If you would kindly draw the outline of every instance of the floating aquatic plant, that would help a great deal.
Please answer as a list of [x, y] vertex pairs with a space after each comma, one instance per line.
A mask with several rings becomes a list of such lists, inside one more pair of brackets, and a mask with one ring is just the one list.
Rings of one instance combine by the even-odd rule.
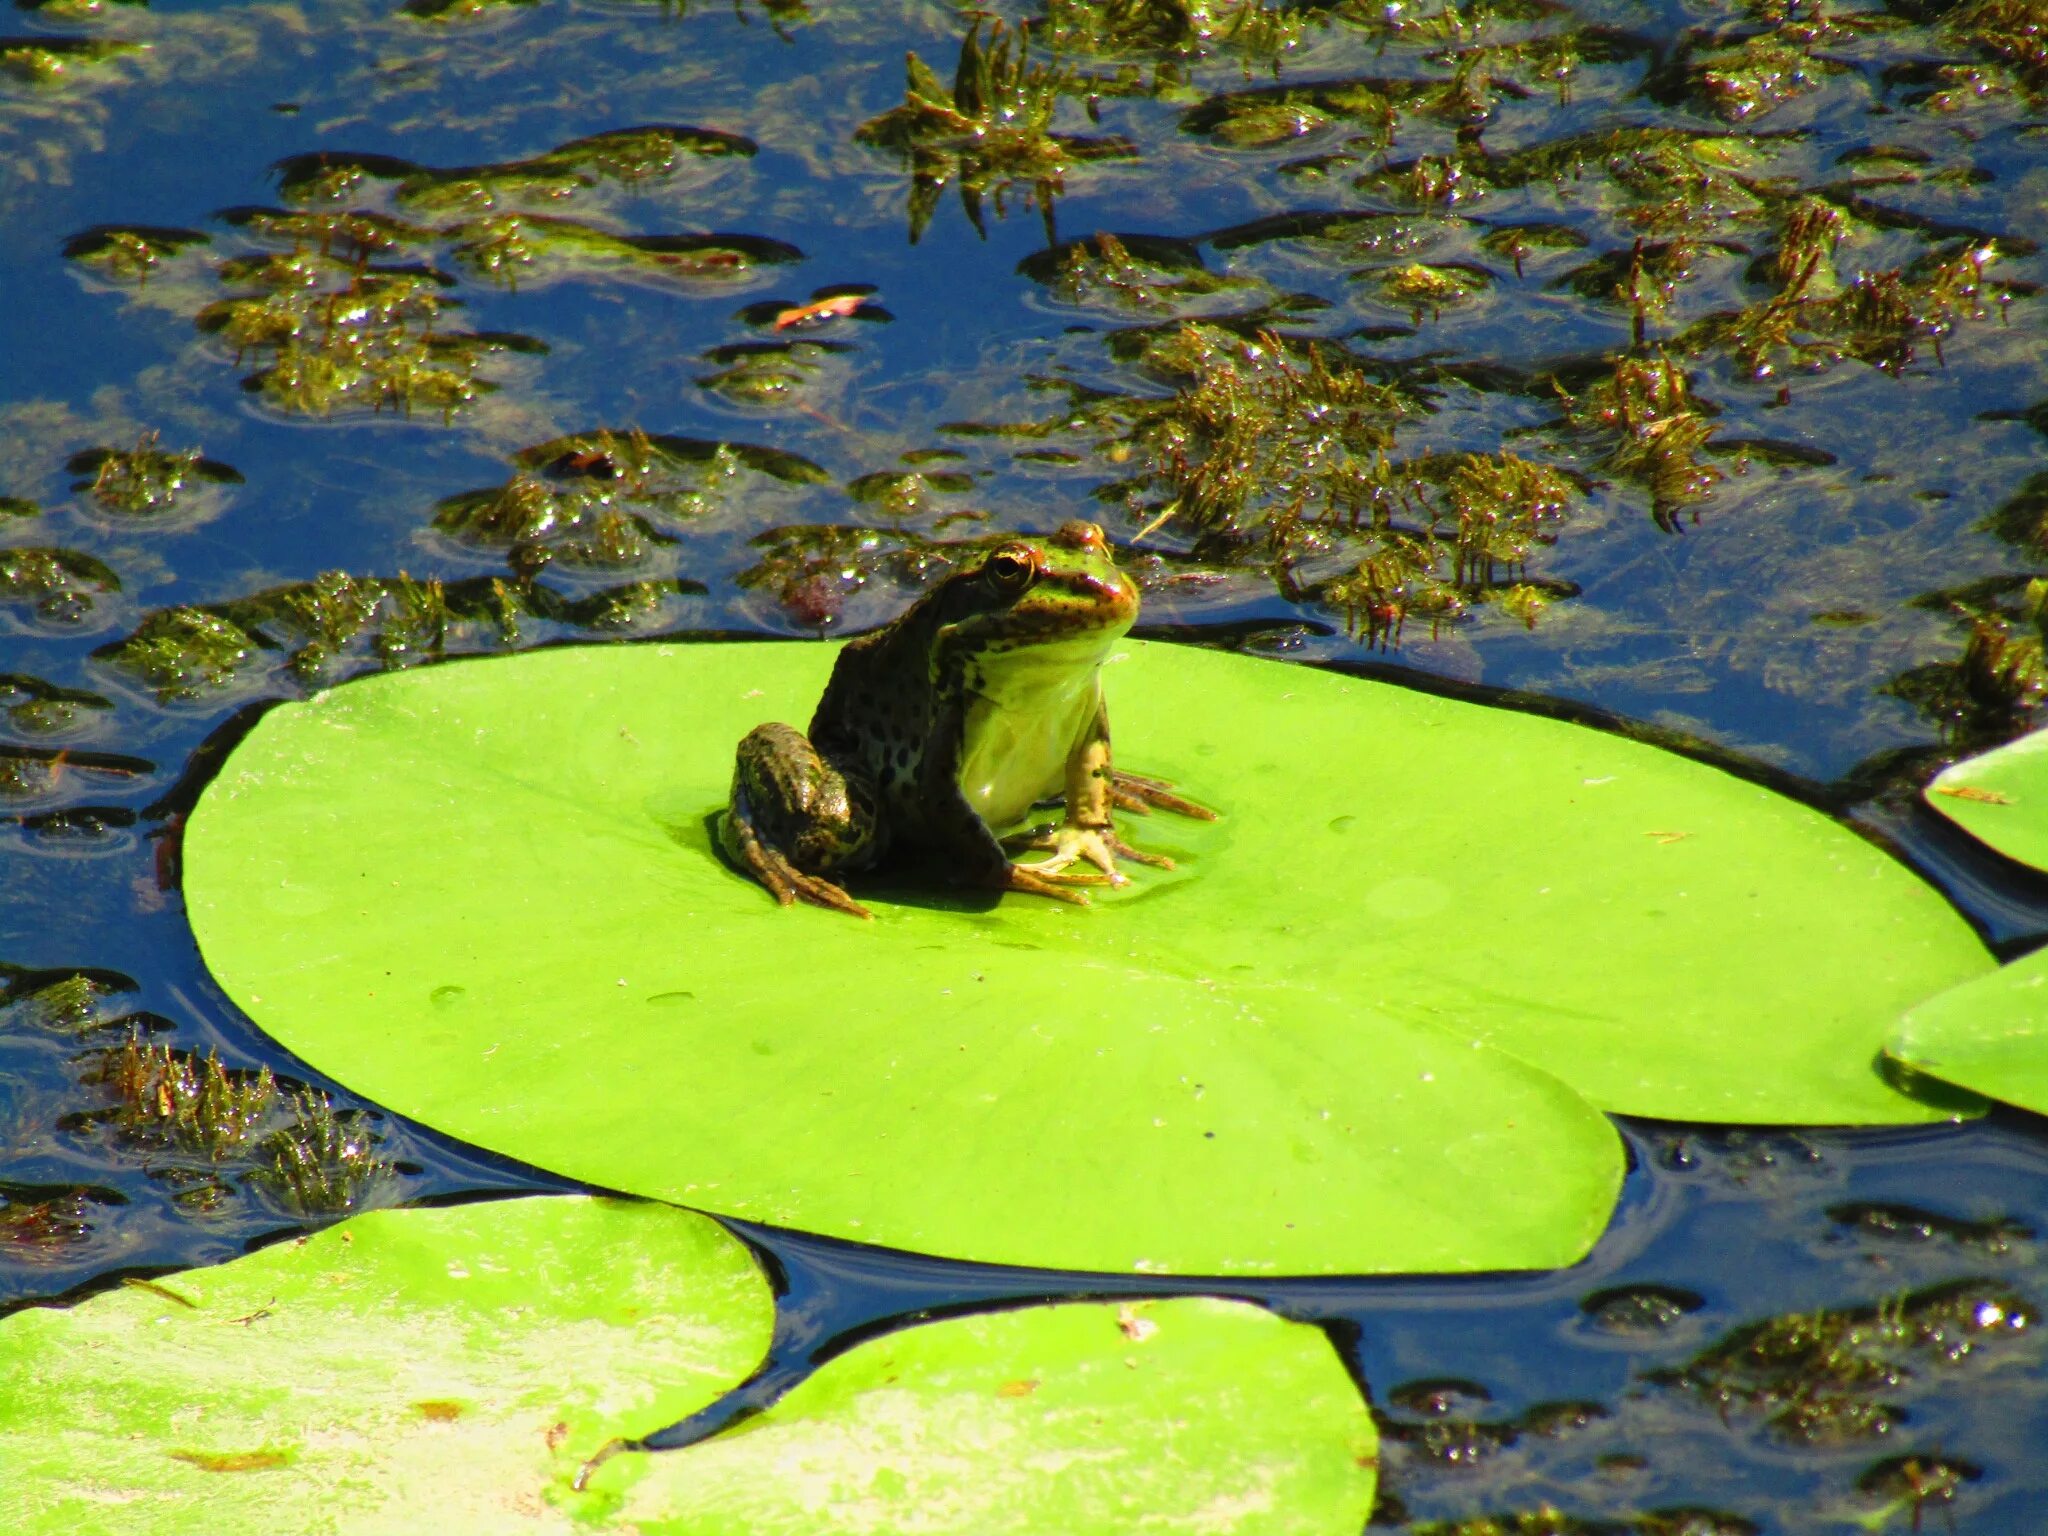
[[258, 643], [227, 618], [187, 605], [150, 614], [130, 637], [103, 651], [111, 665], [134, 676], [163, 702], [194, 698], [230, 686], [253, 659]]
[[1758, 1415], [1776, 1437], [1796, 1443], [1832, 1443], [1870, 1439], [1895, 1429], [1907, 1416], [1899, 1398], [1911, 1395], [1924, 1372], [1954, 1369], [1983, 1355], [2023, 1347], [2037, 1330], [2041, 1315], [2033, 1302], [1996, 1282], [1964, 1279], [1856, 1308], [1787, 1314], [1742, 1327], [1706, 1349], [1679, 1370], [1654, 1372], [1650, 1379], [1685, 1390], [1723, 1415]]
[[1138, 236], [1123, 237], [1106, 232], [1031, 255], [1018, 264], [1020, 272], [1043, 284], [1053, 297], [1067, 304], [1138, 315], [1183, 315], [1219, 296], [1255, 295], [1266, 286], [1255, 279], [1207, 271], [1198, 250], [1190, 243]]
[[1939, 732], [1943, 744], [1953, 752], [1974, 752], [2014, 738], [2036, 724], [2040, 705], [2048, 696], [2048, 577], [2015, 577], [1969, 588], [1928, 594], [1916, 600], [1916, 606], [1947, 614], [1962, 628], [1963, 648], [1953, 660], [1924, 663], [1896, 675], [1883, 690], [1913, 705]]
[[291, 1119], [253, 1149], [256, 1164], [250, 1180], [296, 1216], [329, 1219], [368, 1208], [379, 1191], [389, 1186], [398, 1170], [377, 1151], [382, 1140], [369, 1116], [360, 1111], [337, 1112], [326, 1093], [304, 1088], [285, 1097], [282, 1106]]
[[81, 78], [89, 78], [115, 60], [147, 49], [146, 43], [110, 38], [47, 36], [0, 37], [0, 74], [34, 85], [53, 86]]
[[203, 231], [172, 227], [135, 225], [101, 225], [81, 232], [65, 242], [62, 254], [68, 259], [99, 270], [108, 276], [144, 285], [166, 260], [187, 249], [210, 243], [211, 237]]
[[709, 349], [701, 356], [715, 371], [695, 378], [699, 387], [715, 393], [732, 404], [763, 409], [786, 409], [800, 406], [808, 389], [817, 382], [829, 363], [853, 350], [851, 344], [822, 340], [738, 342]]
[[1598, 468], [1641, 484], [1649, 493], [1652, 515], [1660, 527], [1675, 532], [1681, 514], [1688, 511], [1697, 522], [1697, 505], [1725, 475], [1719, 468], [1704, 463], [1701, 456], [1714, 431], [1711, 415], [1691, 391], [1690, 374], [1668, 356], [1619, 358], [1608, 372], [1564, 398], [1568, 428], [1596, 446]]
[[26, 673], [0, 673], [0, 709], [14, 728], [29, 734], [47, 734], [65, 731], [91, 712], [111, 710], [111, 701], [96, 693], [66, 688]]
[[100, 599], [122, 590], [117, 574], [99, 558], [67, 548], [15, 546], [0, 548], [0, 607], [22, 607], [44, 624], [72, 627], [89, 621]]
[[117, 1048], [103, 1052], [87, 1079], [103, 1088], [113, 1102], [100, 1118], [118, 1138], [130, 1145], [160, 1147], [218, 1162], [244, 1149], [274, 1107], [279, 1091], [268, 1066], [251, 1071], [228, 1070], [211, 1051], [203, 1058], [166, 1044], [153, 1044], [137, 1033]]
[[984, 43], [981, 22], [976, 19], [963, 42], [952, 86], [947, 88], [914, 51], [908, 55], [905, 103], [862, 124], [855, 134], [858, 142], [895, 153], [910, 172], [909, 231], [912, 244], [920, 238], [947, 183], [957, 182], [964, 211], [978, 232], [984, 232], [984, 198], [991, 199], [1000, 218], [1010, 188], [1025, 186], [1028, 204], [1039, 207], [1052, 241], [1052, 206], [1070, 169], [1086, 161], [1134, 157], [1136, 148], [1125, 140], [1058, 133], [1051, 128], [1061, 98], [1075, 87], [1072, 71], [1035, 63], [1030, 57], [1031, 31], [1027, 22], [1011, 32], [1000, 20], [992, 23]]
[[132, 450], [95, 447], [72, 456], [65, 465], [69, 472], [89, 477], [74, 483], [72, 490], [86, 494], [101, 510], [131, 517], [168, 513], [191, 481], [220, 485], [243, 483], [243, 476], [230, 465], [204, 457], [199, 449], [172, 451], [160, 448], [158, 431], [145, 432]]
[[1268, 4], [1261, 0], [1048, 0], [1045, 25], [1051, 46], [1062, 56], [1147, 56], [1161, 63], [1197, 60], [1217, 53], [1241, 57], [1248, 71], [1254, 62], [1272, 63], [1299, 44], [1312, 17], [1312, 7]]

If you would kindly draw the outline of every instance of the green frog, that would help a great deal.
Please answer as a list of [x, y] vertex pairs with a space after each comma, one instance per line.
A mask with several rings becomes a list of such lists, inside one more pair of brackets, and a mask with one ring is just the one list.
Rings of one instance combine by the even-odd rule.
[[[999, 541], [953, 570], [899, 619], [844, 646], [805, 735], [780, 722], [758, 726], [741, 741], [720, 840], [728, 856], [787, 906], [799, 899], [865, 919], [872, 915], [830, 877], [869, 867], [893, 849], [934, 854], [954, 879], [985, 888], [1022, 891], [1087, 906], [1084, 886], [1124, 884], [1117, 860], [1170, 869], [1172, 860], [1129, 847], [1113, 830], [1112, 806], [1143, 812], [1155, 806], [1207, 820], [1215, 813], [1173, 793], [1166, 783], [1114, 771], [1099, 668], [1138, 615], [1139, 593], [1116, 565], [1101, 528], [1077, 519], [1044, 538]], [[1006, 840], [995, 833], [1053, 796], [1064, 796], [1065, 817]], [[1011, 850], [1046, 852], [1031, 862], [1012, 861]]]

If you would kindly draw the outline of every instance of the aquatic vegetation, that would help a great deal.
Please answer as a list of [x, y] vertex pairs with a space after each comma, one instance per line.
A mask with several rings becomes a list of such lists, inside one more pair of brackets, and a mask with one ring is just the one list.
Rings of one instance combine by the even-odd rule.
[[361, 1111], [336, 1112], [327, 1093], [303, 1088], [284, 1097], [282, 1105], [290, 1120], [254, 1148], [255, 1167], [249, 1181], [295, 1216], [330, 1219], [370, 1207], [400, 1171], [377, 1151], [383, 1139], [369, 1115]]
[[9, 977], [0, 983], [0, 1021], [7, 1026], [84, 1036], [113, 1021], [105, 1000], [135, 989], [132, 980], [109, 973], [88, 974], [80, 972], [56, 976], [31, 972]]
[[201, 1058], [166, 1044], [152, 1044], [137, 1033], [116, 1049], [103, 1052], [87, 1072], [87, 1080], [102, 1087], [113, 1102], [98, 1120], [129, 1145], [160, 1147], [218, 1162], [244, 1150], [273, 1107], [278, 1094], [275, 1078], [267, 1066], [248, 1071], [224, 1069], [213, 1051]]
[[82, 231], [65, 242], [62, 253], [65, 258], [99, 270], [109, 277], [145, 284], [166, 259], [188, 249], [209, 244], [212, 237], [203, 231], [171, 227], [135, 225], [101, 225]]
[[556, 439], [529, 447], [515, 456], [515, 474], [502, 484], [443, 499], [432, 523], [436, 531], [473, 548], [503, 550], [514, 573], [525, 580], [552, 562], [583, 569], [616, 569], [644, 565], [657, 547], [675, 543], [673, 530], [713, 510], [755, 474], [793, 485], [820, 484], [827, 478], [821, 467], [799, 456], [746, 444], [634, 432], [595, 431]]
[[1020, 273], [1044, 285], [1053, 298], [1072, 305], [1140, 315], [1185, 315], [1207, 306], [1205, 301], [1221, 296], [1257, 295], [1266, 286], [1256, 279], [1207, 271], [1197, 248], [1188, 243], [1141, 236], [1123, 237], [1107, 232], [1035, 253], [1018, 264]]
[[74, 483], [72, 490], [87, 494], [100, 509], [125, 516], [155, 515], [170, 511], [189, 482], [197, 480], [219, 485], [243, 483], [243, 476], [230, 465], [204, 457], [198, 449], [171, 452], [158, 447], [159, 432], [146, 432], [131, 450], [96, 447], [75, 455], [65, 463], [67, 471], [91, 477]]
[[1027, 206], [1037, 206], [1045, 221], [1049, 244], [1053, 238], [1053, 206], [1069, 170], [1087, 161], [1132, 158], [1137, 150], [1126, 140], [1054, 132], [1052, 126], [1060, 101], [1077, 87], [1071, 71], [1032, 62], [1029, 23], [1011, 31], [999, 20], [990, 25], [986, 42], [977, 19], [963, 41], [952, 87], [946, 87], [914, 51], [908, 55], [905, 103], [860, 125], [855, 136], [859, 143], [895, 153], [910, 173], [909, 238], [914, 245], [922, 235], [948, 182], [957, 182], [963, 209], [976, 230], [984, 234], [984, 199], [990, 199], [1001, 218], [1011, 188], [1025, 186]]
[[1975, 588], [1928, 594], [1916, 600], [1916, 606], [1948, 614], [1963, 630], [1963, 649], [1954, 660], [1925, 663], [1900, 673], [1884, 684], [1882, 690], [1913, 705], [1939, 732], [1944, 746], [1956, 752], [1975, 751], [2012, 739], [2037, 724], [2040, 706], [2048, 696], [2048, 577], [2000, 579]]
[[1313, 15], [1312, 7], [1268, 4], [1263, 0], [1048, 0], [1045, 24], [1050, 45], [1062, 56], [1149, 56], [1161, 61], [1194, 61], [1217, 53], [1242, 57], [1248, 70], [1253, 62], [1269, 63], [1298, 46]]
[[1688, 1392], [1723, 1415], [1757, 1415], [1777, 1438], [1796, 1443], [1834, 1443], [1867, 1439], [1887, 1433], [1906, 1419], [1901, 1399], [1922, 1390], [1925, 1373], [1956, 1369], [1986, 1354], [2021, 1347], [2038, 1332], [2040, 1315], [2034, 1303], [1996, 1282], [1963, 1279], [1861, 1307], [1778, 1316], [1737, 1329], [1678, 1370], [1653, 1372], [1650, 1380]]
[[45, 735], [66, 731], [92, 712], [111, 710], [112, 702], [100, 694], [62, 687], [35, 676], [21, 673], [0, 673], [0, 708], [13, 728], [32, 735]]
[[1487, 289], [1491, 283], [1490, 275], [1477, 267], [1422, 263], [1409, 263], [1361, 275], [1375, 281], [1384, 300], [1392, 305], [1409, 309], [1412, 318], [1419, 323], [1425, 311], [1434, 319], [1444, 309], [1461, 303]]
[[715, 367], [713, 372], [695, 377], [697, 385], [736, 405], [762, 409], [785, 409], [800, 406], [807, 390], [816, 383], [831, 362], [854, 350], [851, 343], [816, 340], [732, 343], [709, 349], [700, 356]]
[[1137, 546], [1160, 538], [1199, 561], [1263, 573], [1284, 596], [1337, 610], [1371, 644], [1395, 643], [1411, 617], [1438, 626], [1458, 619], [1475, 604], [1496, 604], [1526, 626], [1570, 587], [1529, 582], [1524, 568], [1534, 549], [1553, 540], [1579, 488], [1561, 472], [1509, 453], [1394, 456], [1397, 430], [1431, 408], [1414, 388], [1383, 380], [1339, 345], [1291, 341], [1270, 330], [1246, 336], [1211, 322], [1146, 333], [1137, 366], [1177, 386], [1170, 398], [1077, 394], [1072, 414], [1022, 430], [1027, 437], [1080, 430], [1095, 434], [1097, 455], [1140, 471], [1097, 492], [1137, 525]]
[[111, 1210], [127, 1202], [117, 1193], [93, 1186], [29, 1185], [0, 1180], [0, 1251], [12, 1262], [32, 1262], [56, 1257], [65, 1250], [88, 1241]]
[[473, 275], [512, 289], [524, 281], [554, 277], [639, 277], [687, 282], [728, 282], [750, 276], [761, 267], [801, 261], [803, 253], [787, 243], [738, 234], [618, 236], [577, 220], [532, 214], [505, 214], [453, 226], [444, 231], [452, 261]]
[[1982, 1478], [1984, 1469], [1967, 1461], [1930, 1452], [1886, 1458], [1872, 1465], [1858, 1478], [1857, 1489], [1879, 1505], [1877, 1518], [1888, 1524], [1893, 1515], [1905, 1516], [1912, 1530], [1921, 1530], [1926, 1511], [1931, 1505], [1953, 1522], [1951, 1508], [1966, 1484]]
[[479, 19], [500, 11], [530, 8], [539, 0], [404, 0], [399, 8], [402, 14], [421, 21], [438, 22], [459, 22]]
[[519, 160], [448, 168], [426, 166], [393, 156], [318, 151], [289, 157], [277, 164], [280, 197], [297, 205], [337, 203], [357, 197], [372, 182], [390, 187], [398, 206], [417, 216], [455, 213], [480, 214], [508, 208], [554, 205], [607, 183], [634, 190], [673, 176], [691, 159], [749, 159], [758, 147], [744, 136], [686, 125], [647, 125], [613, 130], [568, 141], [541, 154]]
[[12, 546], [0, 548], [0, 607], [22, 607], [43, 623], [66, 627], [77, 626], [90, 619], [100, 598], [121, 591], [120, 578], [103, 561], [81, 551], [61, 548]]
[[[388, 226], [361, 223], [352, 215], [334, 219], [312, 251], [297, 243], [282, 257], [227, 262], [220, 270], [223, 284], [246, 290], [200, 309], [194, 323], [230, 347], [237, 364], [253, 351], [264, 364], [244, 380], [244, 387], [287, 414], [328, 414], [347, 407], [409, 416], [417, 408], [437, 411], [445, 418], [499, 386], [477, 374], [487, 357], [506, 352], [544, 352], [542, 344], [512, 333], [452, 331], [437, 324], [442, 314], [460, 303], [443, 295], [449, 280], [425, 268], [378, 268], [367, 264], [372, 247], [391, 249], [407, 237]], [[302, 221], [287, 216], [274, 222], [252, 216], [247, 225], [313, 233]], [[332, 250], [340, 239], [355, 247], [352, 259]]]
[[913, 469], [904, 471], [880, 471], [857, 477], [846, 485], [847, 492], [855, 502], [881, 515], [893, 518], [913, 517], [931, 511], [941, 498], [964, 494], [974, 490], [975, 480], [972, 475], [955, 471], [929, 471]]
[[1647, 488], [1653, 517], [1663, 530], [1676, 531], [1680, 514], [1689, 510], [1697, 522], [1697, 505], [1725, 475], [1719, 468], [1703, 463], [1701, 456], [1714, 432], [1710, 414], [1691, 391], [1690, 375], [1668, 356], [1621, 359], [1574, 394], [1558, 386], [1565, 409], [1564, 425], [1584, 441], [1597, 446], [1594, 462], [1601, 470], [1633, 480]]
[[760, 553], [758, 559], [734, 578], [741, 590], [767, 592], [790, 621], [805, 629], [822, 631], [842, 623], [847, 604], [879, 580], [894, 602], [919, 590], [954, 561], [949, 546], [902, 527], [882, 528], [835, 525], [792, 525], [769, 529], [749, 542]]
[[135, 677], [164, 703], [191, 698], [231, 686], [255, 657], [257, 642], [232, 622], [214, 613], [190, 606], [167, 609], [148, 616], [131, 636], [100, 652], [112, 666]]
[[1530, 257], [1545, 253], [1584, 249], [1588, 243], [1587, 236], [1567, 225], [1547, 222], [1494, 225], [1478, 238], [1479, 247], [1488, 253], [1511, 261], [1518, 279], [1525, 277], [1524, 262]]
[[111, 38], [48, 36], [0, 37], [0, 74], [36, 86], [55, 86], [83, 76], [89, 78], [114, 60], [142, 51], [148, 44]]

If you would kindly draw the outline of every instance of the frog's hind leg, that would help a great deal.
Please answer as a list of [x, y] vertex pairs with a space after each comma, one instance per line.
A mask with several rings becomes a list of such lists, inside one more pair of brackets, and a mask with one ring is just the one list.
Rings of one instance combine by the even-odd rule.
[[843, 867], [856, 867], [872, 858], [877, 844], [874, 794], [857, 775], [850, 777], [817, 752], [808, 739], [788, 725], [776, 723], [756, 727], [738, 747], [728, 810], [719, 820], [720, 843], [728, 858], [766, 887], [784, 907], [800, 900], [869, 920], [873, 915], [826, 875]]

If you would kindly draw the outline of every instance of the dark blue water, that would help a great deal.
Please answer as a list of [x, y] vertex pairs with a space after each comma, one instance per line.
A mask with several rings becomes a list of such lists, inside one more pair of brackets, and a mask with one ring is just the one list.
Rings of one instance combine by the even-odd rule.
[[[737, 8], [557, 3], [426, 22], [381, 3], [325, 5], [307, 19], [231, 3], [14, 10], [0, 31], [148, 45], [49, 81], [0, 70], [0, 494], [36, 504], [0, 517], [0, 561], [55, 550], [72, 563], [67, 590], [0, 572], [0, 1300], [65, 1297], [125, 1273], [217, 1260], [304, 1220], [230, 1160], [217, 1167], [106, 1128], [95, 1053], [130, 1034], [311, 1080], [216, 993], [194, 951], [177, 892], [178, 818], [256, 709], [371, 667], [543, 643], [858, 630], [903, 606], [924, 540], [1097, 516], [1141, 579], [1157, 632], [1380, 673], [1651, 734], [1849, 818], [1942, 887], [2006, 956], [2048, 933], [2048, 889], [1915, 808], [1915, 789], [1946, 756], [2025, 729], [2047, 685], [2025, 581], [2048, 570], [2039, 482], [2048, 377], [2032, 244], [2047, 137], [2031, 77], [1957, 7], [1833, 12], [1730, 6], [1301, 10], [1277, 51], [1145, 38], [1087, 52], [1081, 11], [1060, 6], [1071, 81], [1052, 127], [1130, 151], [1070, 164], [1058, 189], [945, 150], [916, 163], [855, 141], [859, 125], [901, 104], [906, 48], [950, 84], [968, 21], [928, 7], [741, 4]], [[2048, 1132], [2009, 1111], [1979, 1125], [1907, 1134], [1626, 1127], [1635, 1159], [1616, 1224], [1588, 1262], [1555, 1276], [1230, 1286], [1331, 1328], [1387, 1429], [1381, 1523], [1408, 1527], [1549, 1509], [1516, 1530], [1844, 1530], [1883, 1511], [1987, 1531], [2048, 1526], [2039, 1333], [1988, 1326], [1955, 1361], [1923, 1348], [1853, 1436], [1791, 1434], [1767, 1406], [1715, 1397], [1709, 1351], [1747, 1323], [1968, 1284], [1972, 1305], [2047, 1301]], [[1350, 529], [1280, 527], [1271, 465], [1232, 529], [1158, 515], [1174, 492], [1133, 423], [1188, 384], [1156, 352], [1185, 317], [1324, 345], [1401, 394], [1392, 457], [1511, 451], [1570, 472], [1570, 499], [1511, 570], [1385, 632], [1362, 623], [1340, 582], [1370, 550]], [[436, 334], [503, 333], [517, 344], [413, 359], [490, 387], [453, 406], [370, 388], [311, 409], [260, 384], [276, 352], [210, 328], [221, 306], [274, 293], [233, 265], [316, 245], [247, 211], [383, 218], [389, 243], [361, 260], [434, 295]], [[610, 428], [798, 454], [815, 472], [662, 482], [639, 538], [593, 550], [577, 529], [498, 534], [435, 520], [445, 499], [507, 485], [521, 450]], [[1001, 1300], [1143, 1290], [1137, 1282], [979, 1270], [751, 1230], [785, 1279], [777, 1361], [712, 1422], [771, 1397], [811, 1359], [894, 1319]], [[453, 617], [435, 637], [404, 629], [394, 597], [322, 659], [269, 595], [327, 572], [444, 583]], [[1759, 363], [1715, 324], [1785, 289], [1769, 266], [1800, 196], [1842, 218], [1798, 337]], [[744, 137], [752, 154], [697, 155], [549, 193], [534, 160], [596, 134], [669, 125]], [[381, 1116], [379, 1201], [546, 1184]], [[168, 510], [124, 511], [81, 489], [74, 455], [135, 449], [146, 437], [233, 467], [238, 481], [191, 476]], [[1106, 230], [1154, 261], [1153, 282], [1198, 268], [1237, 285], [1125, 305], [1058, 285], [1066, 244]], [[150, 672], [132, 642], [180, 606], [231, 620], [249, 644], [217, 677]], [[1599, 383], [1624, 359], [1682, 370], [1689, 399], [1601, 428]], [[1809, 87], [1728, 117], [1743, 41], [1805, 47]], [[582, 222], [494, 278], [475, 252], [491, 220], [524, 214]], [[204, 234], [131, 271], [77, 253], [107, 228]], [[1695, 430], [1697, 495], [1672, 498], [1635, 453]], [[920, 467], [971, 476], [889, 507], [847, 489], [859, 477]], [[52, 1027], [27, 999], [81, 972], [100, 987], [88, 1027]], [[848, 285], [874, 290], [866, 314], [777, 331], [776, 311]], [[1578, 48], [1567, 100], [1508, 47], [1534, 37]], [[710, 233], [736, 254], [690, 265], [617, 241]], [[1407, 263], [1465, 279], [1472, 292], [1431, 308], [1398, 296]], [[871, 551], [823, 557], [786, 529], [871, 527]], [[749, 357], [790, 374], [765, 394], [706, 384]], [[1291, 87], [1306, 133], [1274, 138], [1251, 114]], [[418, 317], [355, 332], [387, 359], [420, 342]], [[1565, 232], [1515, 265], [1493, 236], [1527, 224]], [[1578, 139], [1576, 166], [1525, 175], [1529, 155]], [[1357, 98], [1359, 81], [1395, 105], [1391, 144]], [[1460, 168], [1454, 198], [1420, 193], [1430, 164]], [[1462, 71], [1478, 92], [1461, 107], [1427, 93]], [[1518, 580], [1549, 598], [1529, 623], [1508, 599]], [[1939, 286], [1976, 252], [1983, 280]]]

